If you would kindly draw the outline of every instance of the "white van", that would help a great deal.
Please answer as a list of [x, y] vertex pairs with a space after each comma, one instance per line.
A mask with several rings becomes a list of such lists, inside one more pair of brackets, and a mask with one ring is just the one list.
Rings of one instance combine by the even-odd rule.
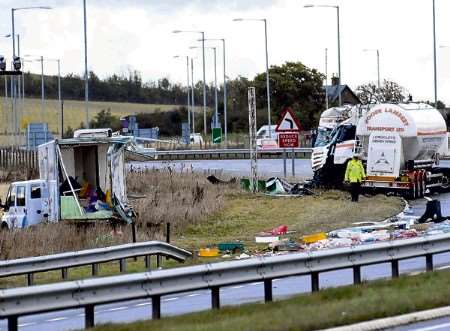
[[277, 148], [278, 146], [278, 136], [276, 132], [275, 131], [276, 125], [271, 125], [270, 128], [270, 134], [269, 131], [269, 125], [264, 125], [258, 129], [256, 136], [257, 140], [257, 146], [261, 148]]

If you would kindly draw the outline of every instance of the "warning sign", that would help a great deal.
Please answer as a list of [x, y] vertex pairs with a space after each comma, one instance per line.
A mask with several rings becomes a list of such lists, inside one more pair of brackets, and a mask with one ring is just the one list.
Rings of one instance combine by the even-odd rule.
[[301, 131], [301, 126], [299, 121], [291, 108], [286, 108], [283, 113], [281, 117], [281, 119], [278, 123], [275, 129], [276, 132], [297, 132]]
[[280, 148], [298, 148], [299, 146], [299, 136], [298, 132], [292, 132], [290, 133], [279, 133], [278, 137], [279, 145]]

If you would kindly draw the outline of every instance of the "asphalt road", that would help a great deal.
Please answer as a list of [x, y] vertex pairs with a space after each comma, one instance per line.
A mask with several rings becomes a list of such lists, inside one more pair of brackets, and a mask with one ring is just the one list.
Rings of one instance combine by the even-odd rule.
[[[78, 309], [76, 310], [67, 310], [44, 314], [26, 316], [19, 319], [19, 326], [21, 330], [34, 331], [44, 330], [49, 331], [82, 329], [84, 325], [84, 310]], [[97, 306], [95, 310], [96, 324], [110, 322], [128, 322], [151, 318], [151, 302], [147, 300], [141, 300]], [[210, 309], [211, 302], [210, 292], [206, 290], [167, 296], [162, 298], [162, 316], [178, 315], [186, 313]], [[221, 288], [221, 305], [237, 305], [250, 302], [261, 302], [264, 298], [263, 284], [259, 282]], [[275, 300], [285, 298], [297, 294], [311, 292], [310, 276], [302, 276], [274, 280], [273, 296]], [[320, 274], [320, 288], [340, 286], [352, 283], [353, 275], [351, 269], [347, 269]], [[390, 264], [378, 264], [361, 268], [363, 280], [370, 280], [390, 277]], [[416, 258], [400, 261], [400, 272], [404, 274], [412, 274], [425, 271], [425, 258]], [[450, 318], [420, 323], [402, 328], [397, 330], [408, 330], [416, 326], [421, 331], [436, 330], [429, 327], [446, 326], [438, 330], [450, 329]], [[234, 169], [244, 169], [249, 163], [245, 160], [228, 160], [219, 162], [222, 171], [234, 171]], [[282, 160], [261, 160], [260, 166], [273, 175], [282, 164]], [[450, 253], [434, 255], [436, 269], [450, 267]], [[450, 194], [445, 194], [438, 197], [441, 201], [443, 215], [450, 215]], [[425, 200], [421, 199], [410, 203], [414, 214], [421, 215], [425, 207]], [[212, 166], [218, 161], [202, 161], [200, 162], [182, 162], [191, 165], [196, 169], [202, 170]], [[307, 160], [297, 160], [300, 174], [307, 176], [309, 164]], [[6, 321], [0, 321], [0, 331], [7, 330]], [[156, 161], [152, 166], [165, 163]]]

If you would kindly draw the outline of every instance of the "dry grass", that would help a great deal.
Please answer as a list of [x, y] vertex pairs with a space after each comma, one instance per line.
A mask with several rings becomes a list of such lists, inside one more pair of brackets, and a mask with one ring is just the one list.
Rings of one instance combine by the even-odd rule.
[[[163, 170], [151, 170], [143, 172], [132, 172], [127, 176], [128, 190], [131, 194], [141, 194], [143, 198], [130, 201], [138, 213], [137, 222], [138, 241], [163, 239], [164, 224], [170, 221], [172, 228], [176, 231], [198, 223], [219, 210], [223, 205], [226, 192], [222, 187], [209, 184], [204, 177], [197, 174], [175, 173], [170, 168]], [[84, 226], [62, 222], [57, 224], [43, 224], [25, 229], [7, 231], [0, 233], [0, 260], [12, 259], [30, 256], [46, 255], [62, 252], [109, 246], [131, 242], [131, 227], [125, 226], [118, 230], [122, 234], [114, 234], [110, 226], [100, 223], [90, 226]]]

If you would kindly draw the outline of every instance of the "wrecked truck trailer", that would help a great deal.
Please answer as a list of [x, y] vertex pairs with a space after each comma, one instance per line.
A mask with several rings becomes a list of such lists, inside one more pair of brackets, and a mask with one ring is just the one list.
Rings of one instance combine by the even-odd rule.
[[5, 212], [2, 218], [2, 228], [20, 228], [44, 222], [57, 222], [62, 220], [85, 221], [105, 220], [132, 223], [135, 214], [128, 202], [125, 179], [125, 152], [134, 142], [133, 137], [113, 136], [106, 130], [104, 135], [97, 133], [93, 135], [81, 135], [75, 138], [56, 140], [38, 146], [39, 180], [16, 182], [11, 184], [4, 207]]

